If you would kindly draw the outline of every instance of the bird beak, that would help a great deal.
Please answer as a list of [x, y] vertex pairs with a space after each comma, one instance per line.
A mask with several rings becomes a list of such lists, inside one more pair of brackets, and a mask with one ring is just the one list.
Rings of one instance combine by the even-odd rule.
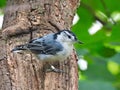
[[85, 44], [81, 41], [77, 40], [76, 42], [80, 44]]

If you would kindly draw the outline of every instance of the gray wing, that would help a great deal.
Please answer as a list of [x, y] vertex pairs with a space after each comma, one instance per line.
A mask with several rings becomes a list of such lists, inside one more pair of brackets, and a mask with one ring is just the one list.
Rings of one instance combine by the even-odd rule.
[[27, 48], [29, 48], [29, 50], [32, 50], [30, 51], [36, 54], [41, 54], [54, 55], [58, 52], [63, 50], [63, 49], [62, 45], [58, 42], [52, 39], [53, 38], [49, 39], [51, 37], [48, 38], [47, 37], [43, 38], [35, 39], [28, 43]]

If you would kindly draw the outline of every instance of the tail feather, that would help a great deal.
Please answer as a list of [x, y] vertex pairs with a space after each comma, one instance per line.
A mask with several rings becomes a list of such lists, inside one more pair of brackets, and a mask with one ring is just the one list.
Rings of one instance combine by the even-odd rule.
[[27, 50], [27, 45], [26, 44], [24, 45], [19, 45], [12, 49], [11, 52], [15, 52], [23, 50]]

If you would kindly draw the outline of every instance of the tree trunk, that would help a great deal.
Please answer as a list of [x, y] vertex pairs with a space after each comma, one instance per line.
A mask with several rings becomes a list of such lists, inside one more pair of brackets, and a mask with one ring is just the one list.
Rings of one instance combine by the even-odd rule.
[[7, 0], [7, 5], [5, 10], [5, 14], [4, 18], [2, 36], [5, 38], [1, 38], [0, 49], [0, 90], [78, 90], [78, 77], [77, 64], [76, 60], [77, 60], [76, 56], [74, 52], [72, 54], [68, 59], [63, 62], [58, 62], [57, 64], [57, 68], [61, 69], [66, 72], [64, 73], [46, 72], [45, 69], [48, 65], [45, 63], [41, 62], [34, 57], [35, 56], [31, 54], [23, 53], [17, 54], [11, 53], [11, 49], [15, 47], [14, 46], [22, 44], [27, 42], [32, 38], [40, 37], [41, 36], [48, 33], [55, 32], [65, 29], [70, 29], [75, 11], [78, 5], [79, 1], [77, 0]]

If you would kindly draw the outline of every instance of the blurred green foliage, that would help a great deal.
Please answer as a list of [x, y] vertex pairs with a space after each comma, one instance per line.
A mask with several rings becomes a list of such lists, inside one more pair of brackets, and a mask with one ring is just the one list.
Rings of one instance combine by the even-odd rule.
[[6, 0], [0, 0], [0, 8], [5, 6], [6, 4]]
[[[87, 70], [79, 70], [79, 90], [120, 90], [120, 34], [120, 8], [119, 3], [120, 5], [120, 0], [81, 0], [80, 2], [80, 6], [77, 11], [77, 14], [79, 17], [80, 18], [76, 24], [72, 26], [72, 31], [77, 35], [78, 39], [84, 42], [84, 44], [82, 45], [75, 44], [77, 45], [75, 45], [78, 55], [88, 62], [88, 66]], [[102, 26], [96, 33], [92, 34], [89, 33], [89, 29], [91, 28], [96, 21], [102, 24]]]
[[[120, 5], [120, 0], [81, 0], [80, 5], [80, 6], [77, 11], [77, 14], [79, 17], [80, 18], [76, 24], [72, 26], [72, 31], [77, 35], [78, 39], [84, 42], [84, 44], [82, 45], [75, 44], [77, 45], [75, 45], [78, 56], [82, 57], [84, 57], [82, 58], [88, 62], [88, 66], [87, 70], [79, 70], [79, 90], [120, 90], [120, 34], [120, 8], [119, 3]], [[96, 21], [100, 22], [103, 26], [96, 33], [92, 34], [89, 33], [89, 30]], [[0, 7], [1, 7], [5, 6], [6, 2], [6, 0], [0, 0]]]

